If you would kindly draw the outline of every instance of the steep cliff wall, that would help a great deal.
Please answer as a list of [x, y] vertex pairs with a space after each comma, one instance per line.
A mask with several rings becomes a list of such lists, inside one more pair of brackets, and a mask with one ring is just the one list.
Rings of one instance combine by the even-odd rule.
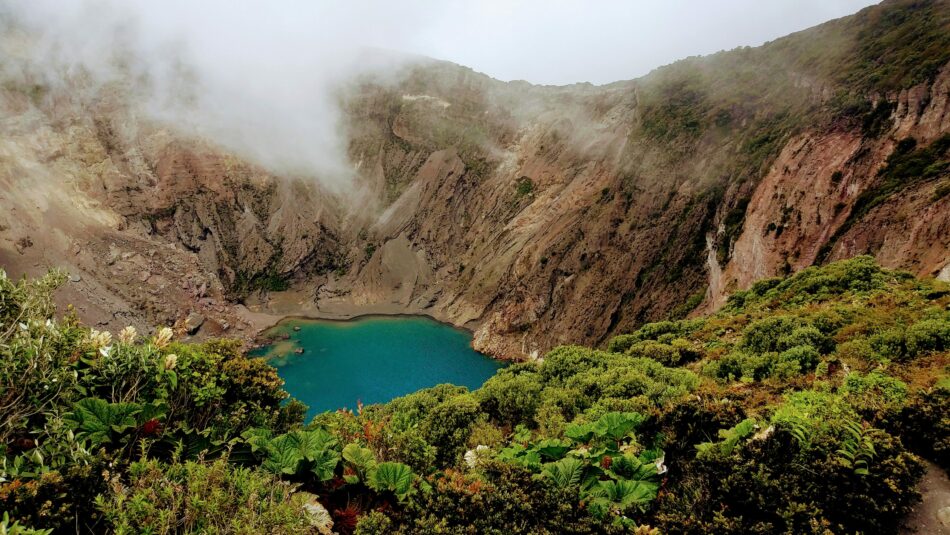
[[[881, 97], [877, 105], [888, 110], [882, 130], [872, 137], [860, 130], [834, 127], [826, 130], [810, 130], [789, 141], [751, 196], [740, 236], [733, 247], [731, 259], [716, 282], [710, 285], [706, 310], [718, 307], [732, 290], [747, 287], [756, 280], [794, 272], [818, 262], [870, 253], [887, 267], [908, 269], [916, 274], [946, 277], [950, 259], [950, 201], [941, 188], [946, 188], [947, 134], [950, 130], [950, 70], [945, 66], [934, 81]], [[933, 150], [923, 165], [899, 176], [889, 176], [904, 154], [923, 153], [930, 146]], [[902, 142], [914, 148], [899, 149]]]
[[845, 256], [871, 252], [887, 266], [950, 277], [947, 151], [950, 42], [950, 3], [897, 0], [768, 44], [679, 62], [638, 80], [601, 86], [538, 87], [522, 82], [503, 83], [456, 65], [433, 61], [407, 65], [398, 77], [359, 79], [343, 91], [347, 153], [355, 171], [351, 189], [330, 191], [311, 178], [275, 175], [211, 143], [144, 117], [127, 86], [90, 87], [78, 78], [57, 89], [14, 78], [0, 92], [0, 178], [1, 182], [0, 265], [18, 274], [60, 265], [76, 273], [63, 298], [79, 304], [81, 313], [114, 329], [126, 322], [170, 322], [190, 316], [208, 336], [236, 328], [249, 337], [272, 314], [302, 313], [342, 317], [368, 311], [425, 313], [476, 330], [475, 347], [507, 359], [535, 355], [563, 342], [596, 343], [650, 320], [713, 310], [729, 292], [757, 280]]

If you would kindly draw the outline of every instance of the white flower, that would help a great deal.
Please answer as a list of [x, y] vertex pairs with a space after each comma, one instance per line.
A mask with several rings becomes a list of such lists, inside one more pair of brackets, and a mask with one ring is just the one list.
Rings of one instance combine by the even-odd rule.
[[89, 333], [88, 338], [89, 342], [97, 349], [101, 349], [110, 345], [112, 341], [112, 336], [110, 332], [106, 331], [99, 331], [92, 329]]
[[99, 348], [99, 353], [104, 357], [108, 357], [111, 351], [112, 347], [113, 346], [105, 346]]
[[464, 459], [469, 468], [475, 468], [478, 460], [476, 452], [473, 450], [468, 450], [464, 455]]
[[655, 465], [658, 476], [659, 475], [666, 473], [668, 469], [664, 463], [665, 461], [665, 456], [662, 456], [655, 461]]
[[132, 326], [127, 326], [120, 331], [119, 336], [120, 341], [126, 344], [130, 344], [134, 343], [137, 337], [137, 330]]
[[173, 354], [169, 354], [165, 356], [164, 362], [164, 366], [165, 370], [172, 370], [176, 368], [177, 362], [177, 355]]
[[473, 449], [467, 451], [464, 455], [464, 459], [469, 468], [475, 469], [480, 461], [485, 458], [490, 450], [489, 446], [479, 445]]
[[157, 331], [154, 341], [154, 345], [160, 349], [165, 347], [169, 344], [172, 339], [173, 335], [173, 330], [167, 327], [163, 327]]
[[755, 434], [752, 438], [752, 440], [763, 440], [769, 437], [774, 433], [775, 427], [772, 425], [763, 430]]

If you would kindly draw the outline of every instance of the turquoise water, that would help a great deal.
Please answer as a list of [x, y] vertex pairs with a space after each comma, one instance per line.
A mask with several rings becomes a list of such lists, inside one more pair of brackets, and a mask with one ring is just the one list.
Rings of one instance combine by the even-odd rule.
[[425, 317], [407, 316], [371, 316], [348, 321], [333, 321], [298, 319], [284, 320], [265, 334], [277, 338], [289, 336], [285, 341], [279, 339], [269, 346], [256, 350], [252, 354], [269, 357], [285, 382], [285, 389], [293, 396], [309, 406], [309, 418], [321, 412], [343, 408], [355, 409], [358, 400], [365, 404], [385, 402], [420, 389], [443, 383], [450, 383], [474, 389], [480, 386], [504, 364], [470, 349], [471, 334]]

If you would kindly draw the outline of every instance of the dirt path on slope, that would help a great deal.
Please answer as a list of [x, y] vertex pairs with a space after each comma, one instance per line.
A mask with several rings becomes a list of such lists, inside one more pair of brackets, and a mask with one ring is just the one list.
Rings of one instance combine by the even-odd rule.
[[922, 500], [905, 520], [905, 526], [901, 531], [901, 535], [910, 535], [914, 534], [925, 535], [950, 535], [950, 478], [947, 473], [931, 462], [926, 461], [926, 472], [921, 482], [920, 489]]

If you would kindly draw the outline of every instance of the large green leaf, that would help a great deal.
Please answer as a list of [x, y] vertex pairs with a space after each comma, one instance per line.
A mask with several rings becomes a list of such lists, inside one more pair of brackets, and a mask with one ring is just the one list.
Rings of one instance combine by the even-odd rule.
[[299, 442], [293, 434], [283, 434], [267, 442], [265, 449], [267, 453], [267, 457], [262, 464], [263, 468], [277, 474], [294, 475], [298, 473], [303, 458], [299, 446]]
[[696, 445], [697, 452], [697, 456], [702, 459], [711, 457], [717, 455], [728, 456], [732, 454], [738, 444], [744, 439], [750, 436], [754, 433], [756, 426], [756, 419], [749, 418], [741, 422], [732, 428], [718, 431], [721, 442], [706, 442]]
[[603, 496], [616, 503], [624, 507], [635, 504], [645, 504], [653, 500], [657, 497], [659, 486], [657, 482], [642, 480], [623, 480], [619, 481], [607, 481], [601, 482], [600, 487]]
[[336, 467], [340, 460], [339, 453], [334, 449], [338, 443], [335, 437], [323, 428], [319, 428], [309, 431], [297, 431], [290, 434], [297, 443], [297, 447], [304, 462], [298, 468], [298, 474], [302, 471], [309, 471], [316, 475], [322, 482], [332, 478]]
[[375, 457], [370, 449], [362, 447], [355, 443], [351, 443], [344, 447], [342, 451], [342, 457], [356, 473], [355, 480], [352, 476], [347, 478], [347, 482], [354, 483], [360, 480], [365, 481], [367, 474], [376, 469], [376, 461]]
[[597, 421], [590, 423], [568, 425], [565, 430], [565, 436], [579, 443], [585, 444], [591, 442], [595, 437], [616, 442], [627, 436], [646, 419], [640, 413], [628, 412], [611, 412], [603, 415]]
[[252, 452], [256, 453], [265, 449], [270, 440], [273, 438], [273, 434], [270, 429], [262, 428], [251, 428], [243, 432], [241, 436], [250, 446]]
[[310, 431], [297, 431], [290, 433], [291, 437], [297, 444], [302, 456], [309, 460], [314, 460], [325, 451], [335, 447], [337, 443], [336, 438], [323, 428], [318, 428]]
[[657, 468], [656, 464], [649, 462], [645, 462], [641, 459], [632, 455], [622, 455], [613, 457], [609, 472], [617, 479], [640, 480], [645, 480], [657, 476]]
[[208, 459], [220, 457], [228, 448], [225, 440], [212, 438], [212, 428], [194, 429], [187, 426], [183, 426], [169, 433], [165, 434], [156, 447], [169, 453], [177, 452], [182, 460], [194, 460], [200, 457]]
[[642, 509], [657, 497], [659, 486], [657, 482], [638, 480], [621, 480], [617, 481], [602, 481], [589, 492], [593, 498], [590, 503], [592, 513], [602, 519], [613, 507], [622, 510], [635, 506]]
[[586, 443], [590, 441], [594, 434], [594, 423], [586, 423], [584, 424], [571, 424], [566, 427], [565, 432], [565, 436], [579, 443]]
[[66, 418], [71, 424], [78, 434], [88, 439], [95, 445], [110, 443], [130, 429], [136, 426], [135, 415], [142, 410], [142, 406], [135, 403], [111, 403], [98, 398], [85, 398], [75, 404], [73, 410]]
[[580, 485], [586, 464], [582, 460], [569, 457], [556, 462], [545, 465], [542, 471], [542, 474], [552, 480], [555, 486], [561, 489]]
[[534, 446], [534, 449], [543, 456], [549, 459], [556, 460], [563, 458], [566, 453], [571, 450], [572, 444], [568, 441], [554, 438], [552, 439], [546, 439], [539, 442]]
[[539, 452], [533, 448], [527, 448], [519, 444], [514, 444], [502, 449], [499, 453], [499, 459], [505, 461], [521, 465], [532, 470], [536, 470], [540, 468], [541, 464], [541, 456]]
[[314, 456], [308, 459], [309, 469], [320, 481], [327, 481], [333, 478], [337, 466], [340, 460], [340, 455], [334, 450], [326, 449], [320, 451]]
[[617, 441], [625, 437], [645, 420], [644, 416], [638, 413], [628, 412], [610, 412], [602, 416], [594, 425], [594, 431], [596, 435], [610, 440]]
[[262, 465], [266, 469], [278, 474], [301, 476], [308, 472], [315, 474], [322, 482], [331, 478], [340, 459], [339, 454], [334, 448], [337, 442], [331, 434], [322, 428], [309, 431], [294, 431], [268, 440], [264, 433], [248, 435], [252, 444], [262, 445], [267, 455]]
[[396, 495], [401, 500], [410, 494], [413, 477], [414, 475], [410, 467], [402, 463], [392, 462], [383, 462], [378, 465], [376, 469], [369, 477], [369, 486], [378, 492], [389, 491]]

